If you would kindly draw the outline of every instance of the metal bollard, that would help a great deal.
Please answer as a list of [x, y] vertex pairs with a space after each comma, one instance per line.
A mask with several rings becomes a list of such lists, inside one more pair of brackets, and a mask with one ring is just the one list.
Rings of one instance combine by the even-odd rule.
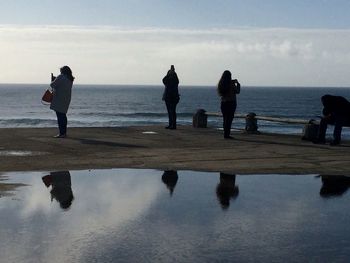
[[203, 109], [198, 109], [196, 113], [194, 114], [193, 119], [193, 127], [198, 128], [206, 128], [207, 126], [207, 117], [208, 117], [205, 110]]
[[302, 140], [306, 140], [311, 141], [316, 140], [318, 137], [319, 123], [312, 119], [311, 119], [308, 124], [305, 125], [303, 129], [303, 133]]
[[246, 118], [246, 122], [245, 131], [248, 133], [258, 133], [258, 127], [257, 123], [256, 114], [252, 112], [247, 114], [245, 120]]

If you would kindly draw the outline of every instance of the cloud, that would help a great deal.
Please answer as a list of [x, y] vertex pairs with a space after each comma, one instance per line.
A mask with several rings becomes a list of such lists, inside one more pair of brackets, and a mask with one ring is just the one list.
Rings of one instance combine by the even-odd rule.
[[103, 171], [104, 179], [94, 170], [90, 176], [87, 171], [76, 171], [72, 176], [72, 190], [75, 198], [69, 211], [63, 212], [56, 201], [50, 201], [50, 193], [51, 187], [47, 189], [37, 172], [27, 176], [26, 182], [29, 186], [18, 194], [18, 198], [24, 201], [14, 204], [13, 200], [9, 199], [3, 208], [10, 207], [17, 212], [7, 223], [6, 229], [18, 228], [18, 222], [23, 225], [24, 237], [22, 232], [15, 234], [11, 231], [3, 232], [2, 240], [11, 240], [2, 246], [3, 257], [19, 263], [28, 258], [38, 262], [69, 262], [73, 259], [81, 257], [87, 249], [92, 249], [101, 243], [104, 237], [126, 229], [132, 222], [148, 212], [150, 207], [156, 200], [163, 187], [159, 182], [159, 177], [154, 176], [155, 170], [143, 171], [142, 182], [132, 169]]
[[98, 27], [58, 26], [10, 26], [2, 25], [0, 29], [0, 55], [5, 62], [0, 67], [0, 82], [28, 82], [45, 83], [51, 71], [56, 72], [61, 65], [68, 64], [73, 68], [78, 83], [133, 84], [161, 84], [161, 78], [171, 64], [175, 64], [182, 84], [197, 85], [214, 85], [224, 69], [229, 69], [247, 85], [315, 85], [348, 86], [347, 69], [350, 65], [350, 30], [304, 29], [276, 28], [265, 29], [257, 28], [215, 29], [201, 30], [152, 28], [125, 28], [102, 26]]

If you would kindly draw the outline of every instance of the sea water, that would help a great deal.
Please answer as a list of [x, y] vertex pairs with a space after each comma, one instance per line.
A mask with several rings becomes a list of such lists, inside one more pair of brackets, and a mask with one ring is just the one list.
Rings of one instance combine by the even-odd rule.
[[[69, 127], [107, 127], [143, 125], [166, 125], [167, 121], [166, 107], [162, 99], [163, 86], [108, 85], [74, 85], [71, 104], [68, 114]], [[350, 99], [350, 89], [342, 88], [325, 88], [277, 87], [248, 87], [242, 86], [241, 92], [238, 96], [238, 102], [237, 113], [245, 114], [253, 112], [259, 115], [278, 117], [297, 118], [308, 120], [313, 119], [319, 120], [322, 113], [322, 105], [319, 97], [325, 94], [340, 95]], [[56, 116], [49, 108], [41, 103], [41, 97], [48, 85], [20, 84], [0, 84], [0, 128], [13, 127], [56, 127]], [[220, 112], [220, 103], [215, 86], [198, 87], [186, 86], [179, 86], [181, 98], [177, 108], [178, 125], [191, 125], [193, 114], [199, 109], [203, 109], [209, 112]], [[300, 134], [302, 130], [302, 125], [279, 124], [281, 123], [259, 121], [259, 131], [293, 134]], [[222, 119], [217, 117], [209, 117], [208, 122], [211, 127], [222, 127]], [[244, 129], [244, 119], [235, 119], [232, 128]], [[344, 129], [344, 136], [348, 137], [350, 132]]]

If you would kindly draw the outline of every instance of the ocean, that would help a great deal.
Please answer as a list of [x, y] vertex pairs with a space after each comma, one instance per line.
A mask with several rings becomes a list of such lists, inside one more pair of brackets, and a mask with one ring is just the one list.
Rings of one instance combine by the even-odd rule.
[[[71, 104], [68, 114], [68, 127], [108, 127], [146, 125], [167, 125], [167, 115], [165, 105], [162, 99], [163, 86], [102, 85], [74, 85]], [[259, 87], [248, 87], [242, 86], [241, 92], [238, 96], [238, 105], [236, 113], [245, 114], [253, 112], [258, 115], [304, 119], [318, 119], [322, 112], [320, 97], [325, 94], [339, 95], [350, 99], [350, 89], [345, 88]], [[49, 106], [41, 104], [41, 96], [49, 85], [21, 84], [0, 84], [0, 128], [25, 127], [56, 127], [56, 116]], [[179, 86], [181, 98], [177, 108], [179, 125], [191, 125], [193, 114], [199, 109], [204, 109], [209, 112], [220, 112], [220, 105], [215, 86], [200, 87], [186, 86]], [[301, 134], [303, 125], [294, 125], [263, 121], [259, 121], [259, 130], [263, 132], [274, 132], [286, 134]], [[215, 128], [221, 128], [222, 124], [221, 118], [215, 117], [208, 117], [208, 126]], [[244, 129], [245, 121], [241, 119], [234, 119], [232, 129]], [[346, 127], [343, 131], [344, 137], [350, 138], [350, 132]], [[330, 136], [333, 129], [328, 130]]]

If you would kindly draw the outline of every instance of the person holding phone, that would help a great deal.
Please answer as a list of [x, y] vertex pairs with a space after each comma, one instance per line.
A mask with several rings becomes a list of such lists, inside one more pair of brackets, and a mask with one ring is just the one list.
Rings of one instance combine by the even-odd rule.
[[53, 91], [53, 97], [50, 108], [55, 111], [57, 118], [59, 133], [53, 138], [65, 138], [67, 135], [67, 113], [71, 100], [71, 95], [74, 78], [71, 69], [67, 66], [63, 66], [60, 70], [60, 74], [55, 78], [51, 72], [51, 77], [52, 81], [50, 85]]
[[165, 101], [166, 106], [168, 114], [169, 125], [164, 128], [168, 129], [175, 130], [177, 126], [176, 120], [177, 121], [176, 107], [180, 100], [180, 96], [178, 90], [179, 80], [173, 64], [170, 69], [162, 80], [163, 83], [165, 87], [163, 94], [162, 100]]
[[223, 120], [224, 138], [227, 139], [234, 139], [230, 135], [231, 127], [236, 109], [237, 105], [237, 101], [236, 94], [240, 94], [240, 84], [236, 78], [232, 80], [232, 76], [231, 71], [225, 70], [222, 75], [219, 81], [217, 88], [218, 93], [221, 99], [221, 111], [223, 116]]

